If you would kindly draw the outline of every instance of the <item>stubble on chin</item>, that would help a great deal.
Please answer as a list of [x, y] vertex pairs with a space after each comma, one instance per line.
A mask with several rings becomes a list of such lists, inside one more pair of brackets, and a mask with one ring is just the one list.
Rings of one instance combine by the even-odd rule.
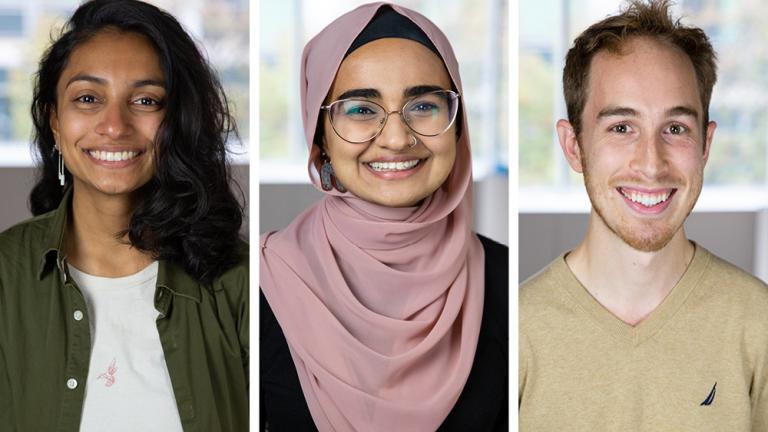
[[[679, 222], [662, 220], [628, 220], [618, 213], [614, 219], [606, 218], [607, 212], [602, 204], [610, 205], [611, 197], [607, 196], [601, 197], [599, 187], [593, 184], [589, 172], [588, 164], [584, 163], [583, 168], [584, 183], [593, 208], [603, 224], [615, 235], [633, 249], [643, 252], [656, 252], [665, 247], [682, 227], [685, 221], [690, 214], [700, 193], [702, 185], [701, 176], [690, 186], [694, 194], [687, 204], [688, 208], [685, 215]], [[586, 161], [582, 152], [582, 161]]]

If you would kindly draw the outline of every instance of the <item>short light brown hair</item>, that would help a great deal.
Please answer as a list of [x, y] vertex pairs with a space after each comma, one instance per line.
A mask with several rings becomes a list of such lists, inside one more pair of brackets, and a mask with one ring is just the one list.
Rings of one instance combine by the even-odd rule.
[[574, 45], [567, 53], [563, 76], [563, 85], [569, 121], [578, 137], [581, 131], [581, 117], [586, 101], [590, 67], [592, 59], [599, 51], [606, 50], [612, 53], [621, 54], [623, 46], [630, 38], [648, 36], [678, 48], [688, 56], [692, 63], [696, 74], [703, 112], [703, 128], [709, 123], [708, 111], [713, 87], [717, 78], [716, 54], [706, 34], [700, 28], [683, 26], [679, 20], [674, 20], [670, 15], [670, 5], [668, 0], [651, 0], [647, 2], [638, 0], [631, 0], [620, 14], [608, 17], [601, 21], [592, 25], [575, 39]]

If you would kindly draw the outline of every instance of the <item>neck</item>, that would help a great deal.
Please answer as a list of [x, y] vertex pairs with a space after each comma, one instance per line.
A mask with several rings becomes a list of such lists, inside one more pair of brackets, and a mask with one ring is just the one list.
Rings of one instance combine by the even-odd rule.
[[593, 297], [618, 318], [631, 325], [637, 325], [651, 314], [672, 290], [684, 273], [694, 254], [694, 247], [687, 239], [682, 226], [666, 245], [657, 251], [647, 252], [636, 250], [627, 244], [607, 227], [601, 217], [593, 210], [591, 214], [587, 234], [581, 244], [568, 255], [566, 260], [570, 268], [577, 278], [587, 289]]
[[126, 235], [121, 235], [128, 227], [138, 200], [138, 196], [117, 195], [113, 196], [92, 192], [75, 184], [73, 192], [71, 212], [66, 239], [65, 249], [68, 262], [83, 272], [93, 275], [108, 277], [118, 277], [133, 274], [150, 264], [153, 260], [151, 256], [132, 247]]

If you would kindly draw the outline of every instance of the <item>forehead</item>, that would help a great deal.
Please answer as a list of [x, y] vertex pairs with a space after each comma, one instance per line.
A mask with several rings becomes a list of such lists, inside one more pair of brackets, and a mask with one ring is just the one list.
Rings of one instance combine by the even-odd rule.
[[600, 109], [608, 105], [624, 106], [639, 109], [666, 109], [676, 106], [690, 106], [702, 111], [696, 74], [692, 62], [684, 52], [671, 44], [647, 37], [637, 37], [629, 40], [623, 44], [619, 53], [615, 53], [605, 50], [598, 52], [591, 61], [586, 96], [585, 112], [590, 109]]
[[110, 29], [106, 29], [99, 32], [89, 39], [77, 46], [71, 53], [59, 81], [59, 85], [65, 84], [70, 77], [82, 74], [92, 75], [110, 81], [117, 81], [123, 79], [154, 79], [163, 80], [163, 75], [159, 58], [151, 42], [143, 35], [133, 32], [126, 32]]
[[351, 53], [341, 64], [335, 78], [331, 91], [332, 97], [351, 89], [362, 88], [371, 88], [378, 89], [384, 96], [388, 92], [395, 92], [400, 93], [404, 88], [422, 85], [433, 85], [448, 89], [452, 88], [450, 78], [443, 62], [436, 54], [426, 47], [419, 43], [411, 40], [398, 38], [386, 38], [373, 41], [362, 46]]

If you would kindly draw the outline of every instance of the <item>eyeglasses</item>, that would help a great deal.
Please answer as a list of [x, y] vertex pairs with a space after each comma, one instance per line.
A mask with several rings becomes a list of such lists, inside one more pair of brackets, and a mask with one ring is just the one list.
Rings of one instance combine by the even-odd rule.
[[437, 90], [417, 96], [406, 102], [401, 110], [389, 112], [378, 103], [365, 99], [354, 98], [337, 100], [326, 106], [320, 108], [328, 110], [331, 124], [336, 134], [345, 141], [352, 143], [363, 143], [371, 141], [381, 133], [387, 121], [390, 114], [399, 114], [406, 125], [416, 134], [429, 137], [439, 135], [448, 130], [456, 119], [459, 103], [459, 94], [449, 90]]

